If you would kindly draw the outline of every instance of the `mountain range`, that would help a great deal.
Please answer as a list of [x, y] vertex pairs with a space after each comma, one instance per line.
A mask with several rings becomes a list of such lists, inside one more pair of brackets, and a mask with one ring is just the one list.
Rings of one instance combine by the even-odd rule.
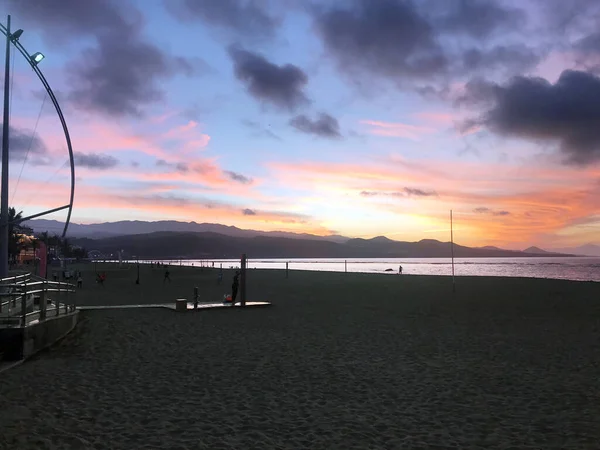
[[[138, 221], [117, 222], [87, 225], [71, 224], [69, 228], [71, 243], [108, 256], [122, 250], [125, 257], [156, 258], [237, 258], [243, 252], [254, 258], [378, 258], [451, 257], [451, 243], [429, 239], [413, 242], [395, 241], [383, 236], [367, 239], [338, 236], [320, 236], [277, 231], [271, 232], [248, 230], [218, 224], [169, 221], [150, 222]], [[490, 246], [473, 248], [454, 244], [455, 257], [508, 257], [531, 256], [565, 256], [533, 247], [520, 251], [507, 250]], [[38, 233], [45, 231], [52, 233], [62, 229], [61, 222], [49, 220], [32, 220], [25, 224]]]
[[[220, 234], [233, 237], [254, 237], [261, 236], [284, 237], [292, 239], [300, 239], [323, 240], [334, 242], [346, 242], [350, 238], [336, 235], [320, 236], [303, 233], [296, 233], [280, 231], [273, 231], [269, 232], [241, 229], [237, 227], [211, 223], [183, 222], [177, 221], [139, 221], [123, 221], [92, 224], [85, 224], [69, 223], [68, 236], [74, 238], [80, 238], [84, 237], [95, 239], [118, 236], [153, 233], [158, 232], [207, 232]], [[61, 234], [65, 223], [54, 220], [39, 219], [24, 222], [23, 225], [32, 228], [35, 233], [45, 232]]]

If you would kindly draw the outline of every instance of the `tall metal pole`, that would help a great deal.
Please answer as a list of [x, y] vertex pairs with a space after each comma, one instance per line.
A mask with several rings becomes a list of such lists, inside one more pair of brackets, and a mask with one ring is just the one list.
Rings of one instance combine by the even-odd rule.
[[452, 278], [453, 292], [455, 292], [455, 275], [454, 264], [453, 243], [453, 225], [452, 210], [450, 210], [451, 233], [451, 250], [452, 270]]
[[1, 192], [0, 193], [0, 278], [5, 278], [8, 274], [8, 258], [9, 254], [8, 249], [9, 238], [8, 227], [8, 207], [9, 161], [9, 118], [10, 58], [11, 32], [10, 33], [11, 17], [12, 16], [8, 15], [6, 28], [7, 32], [6, 37], [6, 57], [5, 66], [4, 89], [3, 131], [2, 150]]

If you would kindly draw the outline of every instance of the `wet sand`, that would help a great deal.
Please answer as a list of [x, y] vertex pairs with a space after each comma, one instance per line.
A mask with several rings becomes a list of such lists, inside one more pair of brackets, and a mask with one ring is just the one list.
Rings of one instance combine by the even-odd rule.
[[[249, 271], [248, 299], [273, 301], [274, 306], [263, 309], [228, 309], [184, 314], [158, 309], [86, 311], [76, 331], [49, 351], [0, 375], [0, 448], [205, 449], [300, 449], [493, 448], [596, 449], [600, 440], [600, 284], [545, 280], [486, 278], [458, 278], [456, 295], [452, 295], [449, 277], [290, 272], [289, 280], [282, 271]], [[162, 303], [191, 292], [196, 284], [205, 300], [216, 300], [228, 291], [232, 272], [225, 273], [224, 285], [216, 286], [216, 271], [180, 268], [171, 268], [172, 285], [162, 283], [163, 270], [142, 268], [142, 285], [135, 286], [135, 270], [108, 271], [105, 288], [88, 282], [77, 295], [79, 304]]]

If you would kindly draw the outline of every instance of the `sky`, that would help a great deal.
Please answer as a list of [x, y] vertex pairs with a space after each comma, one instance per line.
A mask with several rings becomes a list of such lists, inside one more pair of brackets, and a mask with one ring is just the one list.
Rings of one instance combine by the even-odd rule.
[[[473, 246], [494, 245], [509, 248], [573, 246], [600, 241], [600, 2], [588, 0], [425, 0], [417, 1], [391, 0], [3, 0], [0, 5], [1, 22], [11, 13], [13, 30], [23, 28], [20, 43], [31, 53], [41, 51], [46, 57], [39, 65], [59, 101], [69, 128], [75, 156], [76, 192], [71, 221], [79, 224], [124, 220], [173, 220], [218, 223], [259, 230], [279, 230], [369, 238], [381, 235], [404, 241], [450, 238], [449, 214], [453, 211], [455, 243]], [[10, 131], [10, 204], [27, 215], [68, 204], [70, 184], [67, 144], [55, 109], [36, 76], [20, 53], [12, 61]], [[64, 222], [65, 211], [46, 216]]]

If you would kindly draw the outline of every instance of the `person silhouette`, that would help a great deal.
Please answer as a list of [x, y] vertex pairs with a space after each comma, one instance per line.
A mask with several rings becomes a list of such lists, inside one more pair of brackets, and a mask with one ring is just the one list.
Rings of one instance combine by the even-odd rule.
[[239, 278], [240, 272], [236, 270], [236, 273], [233, 279], [232, 288], [232, 305], [235, 304], [236, 299], [239, 286]]

